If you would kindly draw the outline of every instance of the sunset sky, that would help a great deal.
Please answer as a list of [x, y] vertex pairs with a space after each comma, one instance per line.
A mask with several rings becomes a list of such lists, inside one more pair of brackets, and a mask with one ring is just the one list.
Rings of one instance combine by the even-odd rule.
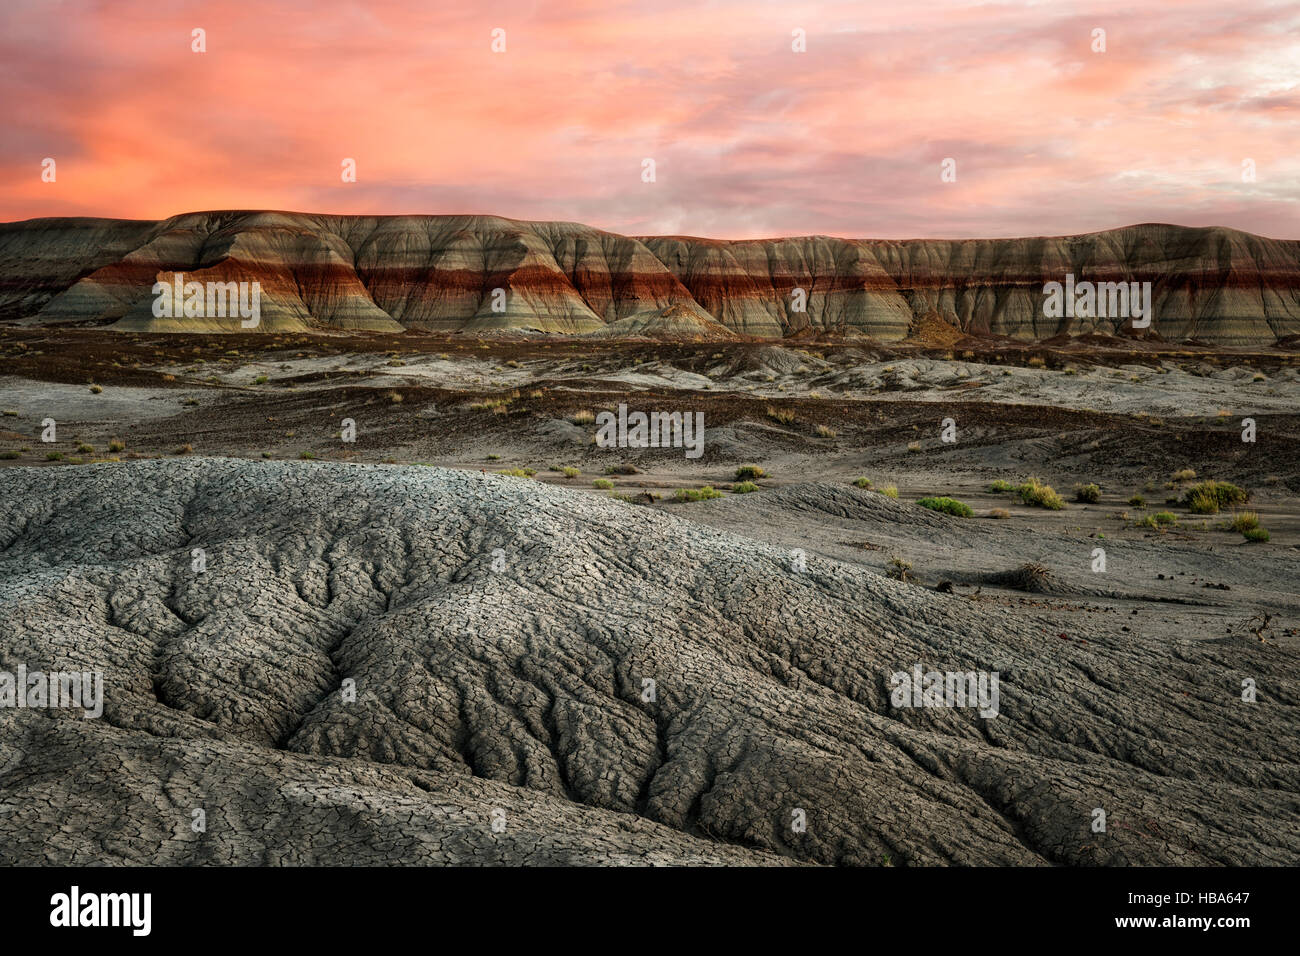
[[[198, 209], [263, 208], [339, 213], [489, 213], [517, 218], [575, 220], [622, 233], [750, 238], [814, 233], [871, 238], [1009, 236], [1082, 232], [1147, 221], [1230, 226], [1280, 238], [1300, 238], [1300, 3], [1257, 0], [1175, 0], [1171, 2], [783, 2], [699, 0], [434, 3], [429, 0], [168, 2], [164, 0], [4, 0], [0, 7], [0, 221], [43, 216], [158, 218]], [[340, 181], [344, 157], [356, 159], [358, 182]], [[957, 182], [940, 182], [940, 163], [955, 158]], [[191, 52], [191, 30], [205, 29], [207, 53]], [[57, 161], [56, 183], [40, 180], [45, 156]], [[1106, 30], [1106, 53], [1091, 52], [1093, 29]], [[491, 30], [506, 30], [506, 53], [493, 53]], [[656, 183], [641, 182], [644, 158], [656, 160]], [[807, 53], [791, 51], [794, 29], [806, 30]], [[1257, 182], [1242, 182], [1242, 162], [1254, 160]]]

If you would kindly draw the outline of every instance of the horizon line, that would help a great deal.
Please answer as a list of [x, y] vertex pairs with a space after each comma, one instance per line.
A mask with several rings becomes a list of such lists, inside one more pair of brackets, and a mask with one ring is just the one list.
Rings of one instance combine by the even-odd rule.
[[525, 219], [490, 213], [330, 213], [298, 210], [248, 207], [242, 208], [200, 209], [181, 212], [162, 218], [128, 218], [108, 216], [41, 216], [22, 219], [0, 221], [0, 228], [52, 221], [82, 221], [128, 223], [162, 223], [190, 216], [221, 215], [278, 215], [338, 218], [412, 219], [457, 218], [498, 219], [514, 223], [530, 225], [562, 224], [580, 226], [598, 232], [630, 239], [672, 239], [716, 243], [765, 243], [806, 239], [830, 239], [848, 242], [950, 242], [1001, 242], [1037, 239], [1068, 239], [1149, 227], [1171, 228], [1192, 231], [1223, 231], [1279, 242], [1300, 242], [1300, 236], [1291, 238], [1267, 235], [1225, 225], [1192, 226], [1171, 222], [1154, 221], [1132, 222], [1107, 228], [1075, 232], [997, 237], [912, 236], [902, 238], [839, 235], [827, 233], [808, 233], [745, 238], [727, 238], [675, 233], [624, 233], [595, 226], [577, 219]]

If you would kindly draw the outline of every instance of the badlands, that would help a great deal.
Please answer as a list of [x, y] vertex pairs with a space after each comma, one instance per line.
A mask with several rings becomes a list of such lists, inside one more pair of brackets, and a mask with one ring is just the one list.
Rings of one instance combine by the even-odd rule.
[[[905, 243], [810, 239], [757, 243], [621, 238], [584, 227], [467, 217], [365, 218], [206, 212], [157, 223], [46, 219], [0, 227], [0, 672], [100, 672], [103, 712], [0, 705], [0, 862], [13, 863], [920, 865], [1294, 865], [1300, 861], [1300, 443], [1296, 244], [1219, 231], [1148, 225], [1072, 239]], [[1096, 320], [1047, 323], [1034, 287], [1067, 275], [1154, 282], [1154, 323], [1148, 331]], [[262, 283], [264, 328], [151, 315], [149, 285], [168, 273]], [[597, 444], [597, 417], [620, 408], [703, 415], [703, 452]], [[996, 679], [996, 707], [897, 692], [917, 672]], [[511, 289], [504, 314], [490, 308], [493, 288]], [[807, 312], [790, 311], [793, 288], [807, 290]]]

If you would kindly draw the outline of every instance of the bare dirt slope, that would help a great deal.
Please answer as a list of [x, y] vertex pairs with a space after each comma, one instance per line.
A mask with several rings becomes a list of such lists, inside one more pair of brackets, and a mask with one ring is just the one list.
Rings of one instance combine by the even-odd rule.
[[[789, 548], [622, 502], [506, 477], [417, 467], [177, 459], [49, 469], [13, 467], [0, 471], [0, 651], [5, 668], [102, 669], [107, 689], [102, 719], [22, 709], [0, 711], [0, 858], [5, 862], [671, 862], [1233, 864], [1300, 862], [1300, 660], [1293, 651], [1251, 638], [1189, 642], [1120, 627], [1116, 615], [1081, 615], [1063, 637], [1054, 611], [936, 592], [809, 549], [802, 564]], [[915, 666], [1001, 674], [997, 717], [960, 707], [906, 708], [890, 702], [889, 674]], [[834, 506], [869, 520], [885, 506], [927, 535], [942, 518], [849, 488]], [[206, 832], [192, 831], [193, 809], [206, 809]], [[1247, 677], [1260, 689], [1256, 703], [1241, 700]], [[806, 507], [798, 494], [767, 509]], [[1107, 832], [1093, 831], [1096, 809], [1106, 811]]]

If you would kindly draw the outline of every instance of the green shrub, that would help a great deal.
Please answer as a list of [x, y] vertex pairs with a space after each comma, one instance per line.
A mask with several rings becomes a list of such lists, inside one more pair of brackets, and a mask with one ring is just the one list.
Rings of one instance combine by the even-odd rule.
[[1183, 502], [1193, 514], [1216, 514], [1222, 509], [1245, 503], [1249, 497], [1249, 492], [1229, 482], [1209, 480], [1197, 484], [1188, 488], [1184, 495]]
[[1196, 473], [1194, 469], [1187, 468], [1174, 473], [1171, 477], [1174, 482], [1181, 482], [1193, 480], [1197, 477]]
[[1074, 486], [1074, 490], [1076, 501], [1084, 503], [1097, 503], [1100, 499], [1100, 487], [1094, 483], [1087, 484], [1078, 484]]
[[570, 479], [578, 477], [581, 473], [579, 468], [571, 466], [567, 466], [561, 469], [561, 472], [566, 479]]
[[675, 500], [686, 502], [693, 502], [723, 497], [723, 493], [707, 485], [697, 489], [677, 489], [674, 495]]
[[752, 480], [766, 478], [767, 474], [762, 467], [752, 464], [748, 464], [737, 468], [735, 474], [735, 479], [739, 481]]
[[1176, 525], [1178, 520], [1176, 515], [1170, 512], [1158, 512], [1145, 516], [1136, 522], [1135, 526], [1143, 528], [1162, 529]]
[[303, 451], [299, 453], [299, 458], [303, 460], [311, 460], [315, 458], [314, 454], [310, 451]]
[[988, 490], [992, 493], [1005, 493], [1015, 491], [1015, 486], [1006, 480], [998, 479], [993, 482], [988, 486]]
[[893, 499], [898, 499], [899, 496], [897, 487], [893, 485], [889, 485], [879, 489], [879, 493]]
[[0, 454], [0, 460], [15, 460], [20, 457], [20, 453], [16, 451], [6, 451], [1, 453]]
[[1226, 527], [1229, 530], [1244, 534], [1248, 531], [1258, 528], [1259, 524], [1257, 512], [1243, 511], [1233, 515]]
[[1248, 542], [1259, 543], [1264, 543], [1269, 541], [1270, 537], [1269, 532], [1263, 528], [1252, 528], [1242, 533], [1244, 537]]
[[614, 486], [613, 482], [608, 479], [602, 478], [598, 478], [593, 481], [593, 487], [602, 490], [612, 490]]
[[63, 459], [62, 453], [51, 451], [46, 454], [46, 461], [58, 461]]
[[111, 439], [108, 446], [108, 451], [114, 453], [119, 453], [125, 450], [125, 443], [119, 439]]
[[872, 482], [867, 477], [858, 477], [853, 483], [853, 485], [861, 489], [871, 490], [872, 486]]
[[533, 477], [536, 473], [535, 469], [524, 467], [522, 468], [517, 468], [501, 470], [496, 473], [512, 477]]
[[1024, 504], [1051, 510], [1060, 510], [1065, 508], [1065, 502], [1055, 491], [1051, 486], [1041, 483], [1037, 478], [1030, 478], [1014, 489]]
[[740, 494], [751, 493], [759, 490], [759, 486], [752, 482], [745, 481], [734, 484], [731, 489], [732, 493]]
[[926, 497], [916, 501], [919, 506], [953, 516], [962, 517], [971, 517], [975, 514], [972, 509], [964, 503], [949, 497]]
[[1127, 502], [1130, 506], [1140, 508], [1145, 507], [1145, 499], [1140, 495], [1134, 495]]

